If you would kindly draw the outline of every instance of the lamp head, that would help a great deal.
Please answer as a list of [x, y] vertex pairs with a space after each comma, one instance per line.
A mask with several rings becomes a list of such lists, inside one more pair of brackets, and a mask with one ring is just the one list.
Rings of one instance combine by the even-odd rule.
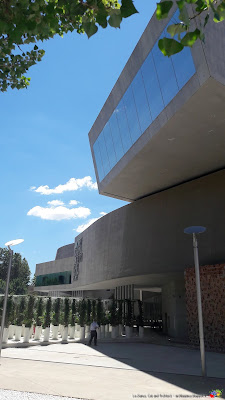
[[198, 234], [202, 233], [206, 231], [206, 228], [201, 226], [191, 226], [184, 229], [184, 231], [185, 234]]
[[9, 247], [12, 246], [17, 245], [23, 242], [25, 240], [23, 239], [14, 239], [16, 240], [12, 240], [6, 243], [5, 242], [5, 246]]

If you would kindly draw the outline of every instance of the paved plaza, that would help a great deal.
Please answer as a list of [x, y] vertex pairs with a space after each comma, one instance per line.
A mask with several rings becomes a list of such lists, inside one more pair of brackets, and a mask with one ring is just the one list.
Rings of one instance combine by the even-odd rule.
[[[46, 395], [65, 396], [77, 399], [100, 400], [113, 400], [118, 399], [125, 400], [137, 398], [165, 397], [174, 398], [189, 398], [193, 397], [204, 398], [209, 397], [209, 391], [219, 389], [225, 391], [225, 354], [207, 352], [207, 364], [208, 378], [201, 378], [200, 354], [198, 350], [179, 347], [140, 343], [99, 343], [97, 347], [92, 347], [79, 343], [71, 343], [69, 344], [55, 344], [48, 346], [39, 346], [24, 348], [10, 348], [2, 350], [2, 356], [0, 370], [0, 389], [17, 391], [14, 397], [6, 397], [10, 392], [4, 391], [0, 393], [0, 399], [32, 400], [37, 398], [42, 400], [42, 396], [33, 397], [29, 394], [19, 393], [24, 392], [37, 393]], [[52, 400], [47, 396], [45, 400]]]

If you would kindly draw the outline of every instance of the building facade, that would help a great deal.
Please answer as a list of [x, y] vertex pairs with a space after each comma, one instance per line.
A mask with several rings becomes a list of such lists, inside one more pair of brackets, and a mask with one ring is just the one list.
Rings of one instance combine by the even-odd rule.
[[175, 337], [185, 338], [188, 334], [189, 319], [187, 294], [186, 269], [193, 267], [192, 240], [183, 233], [185, 227], [193, 225], [204, 225], [207, 231], [199, 238], [200, 261], [202, 265], [223, 264], [225, 259], [224, 233], [225, 211], [225, 146], [224, 123], [225, 77], [225, 34], [223, 25], [210, 22], [207, 28], [205, 43], [200, 42], [169, 58], [163, 56], [158, 47], [159, 38], [166, 35], [166, 27], [177, 20], [177, 11], [174, 6], [167, 20], [159, 21], [153, 16], [115, 85], [89, 133], [89, 137], [98, 186], [100, 194], [129, 201], [129, 204], [104, 216], [75, 238], [75, 242], [58, 250], [55, 261], [36, 265], [37, 290], [52, 293], [64, 292], [73, 295], [100, 295], [106, 298], [114, 293], [117, 299], [140, 299], [144, 301], [146, 315], [151, 318], [152, 310], [159, 307], [163, 322], [164, 332]]

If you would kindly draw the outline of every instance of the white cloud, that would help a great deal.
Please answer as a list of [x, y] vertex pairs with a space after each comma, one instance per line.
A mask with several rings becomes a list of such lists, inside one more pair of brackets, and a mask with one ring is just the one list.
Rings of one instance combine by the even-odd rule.
[[34, 187], [34, 186], [29, 189], [43, 195], [60, 194], [61, 194], [67, 191], [75, 191], [83, 188], [86, 187], [90, 189], [97, 190], [97, 183], [92, 181], [92, 179], [89, 175], [85, 177], [80, 179], [72, 178], [67, 182], [65, 184], [61, 184], [52, 189], [47, 185], [39, 186], [38, 188]]
[[53, 201], [49, 201], [46, 203], [54, 207], [64, 205], [64, 202], [59, 200], [51, 200]]
[[79, 233], [83, 232], [85, 230], [91, 225], [98, 220], [103, 216], [107, 214], [104, 212], [100, 212], [100, 214], [101, 216], [97, 218], [93, 218], [91, 219], [85, 224], [80, 225], [75, 229], [74, 230]]
[[70, 200], [69, 205], [76, 205], [81, 202], [74, 200]]
[[87, 218], [91, 213], [90, 209], [85, 207], [69, 208], [71, 209], [62, 206], [54, 207], [43, 207], [37, 206], [32, 208], [32, 209], [28, 211], [27, 215], [31, 216], [35, 216], [45, 220], [55, 220], [57, 221], [74, 219], [79, 218]]
[[100, 218], [93, 218], [89, 220], [86, 224], [80, 225], [77, 227], [76, 232], [80, 233], [84, 231], [85, 230], [96, 221], [102, 217], [98, 217]]

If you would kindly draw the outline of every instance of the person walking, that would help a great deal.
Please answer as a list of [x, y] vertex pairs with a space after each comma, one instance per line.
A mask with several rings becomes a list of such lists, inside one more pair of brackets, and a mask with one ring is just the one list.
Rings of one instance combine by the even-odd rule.
[[97, 346], [97, 330], [99, 327], [99, 326], [95, 320], [94, 319], [90, 326], [90, 332], [91, 336], [90, 337], [89, 343], [90, 347], [93, 339], [94, 337], [94, 345]]

